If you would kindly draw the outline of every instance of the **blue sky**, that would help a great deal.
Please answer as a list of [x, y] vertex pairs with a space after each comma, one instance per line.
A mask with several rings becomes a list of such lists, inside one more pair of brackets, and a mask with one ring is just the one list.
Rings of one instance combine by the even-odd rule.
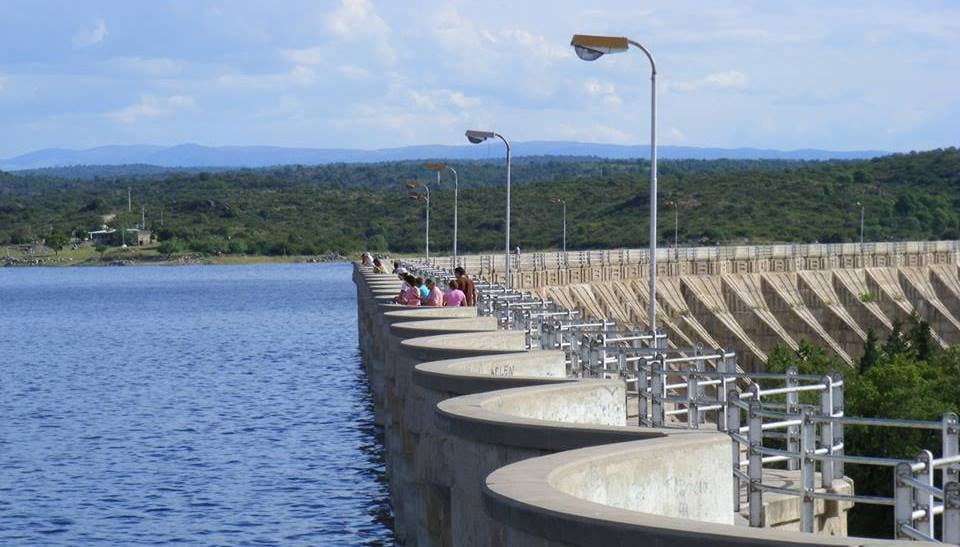
[[960, 128], [960, 2], [670, 1], [446, 0], [180, 1], [95, 1], [4, 0], [0, 8], [0, 158], [46, 147], [82, 148], [110, 144], [199, 144], [372, 148], [434, 143], [459, 144], [467, 127], [496, 129], [514, 140], [575, 140], [628, 144], [648, 143], [649, 67], [640, 53], [606, 57], [594, 63], [579, 62], [568, 45], [572, 33], [624, 34], [646, 44], [658, 59], [661, 144], [732, 147], [912, 150], [959, 144]]

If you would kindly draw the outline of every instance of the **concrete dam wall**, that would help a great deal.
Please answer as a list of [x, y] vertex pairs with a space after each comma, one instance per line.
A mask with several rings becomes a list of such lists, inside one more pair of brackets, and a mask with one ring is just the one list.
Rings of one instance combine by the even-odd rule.
[[[623, 380], [567, 378], [563, 352], [526, 349], [525, 332], [499, 329], [493, 318], [476, 316], [476, 308], [411, 308], [390, 303], [398, 288], [397, 278], [356, 267], [354, 278], [357, 286], [359, 343], [375, 404], [377, 422], [384, 428], [387, 472], [398, 540], [408, 545], [492, 545], [547, 546], [651, 544], [660, 545], [864, 545], [866, 540], [789, 532], [796, 526], [796, 499], [764, 498], [765, 529], [737, 526], [742, 519], [733, 512], [731, 439], [723, 433], [701, 430], [644, 428], [627, 422], [627, 387]], [[843, 530], [843, 504], [828, 502], [816, 505], [817, 530]], [[870, 540], [869, 545], [902, 545], [907, 543]]]
[[[960, 343], [960, 243], [953, 241], [896, 243], [713, 248], [663, 249], [657, 260], [658, 275], [656, 295], [660, 325], [675, 345], [734, 348], [745, 370], [762, 370], [771, 350], [778, 344], [796, 350], [801, 339], [827, 349], [851, 366], [861, 357], [868, 330], [885, 340], [896, 320], [906, 321], [913, 313], [930, 324], [935, 341], [944, 347]], [[512, 258], [513, 286], [527, 290], [591, 317], [613, 319], [622, 325], [649, 329], [646, 319], [648, 255], [640, 249], [567, 253], [540, 253]], [[503, 280], [503, 256], [463, 257], [462, 262], [493, 281]], [[443, 265], [445, 258], [434, 258], [433, 263]]]

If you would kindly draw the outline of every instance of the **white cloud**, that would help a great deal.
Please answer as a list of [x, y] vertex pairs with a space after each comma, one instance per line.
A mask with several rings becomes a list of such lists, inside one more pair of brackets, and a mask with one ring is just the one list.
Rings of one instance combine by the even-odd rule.
[[315, 47], [310, 48], [298, 49], [289, 49], [284, 51], [284, 56], [291, 61], [297, 64], [304, 65], [318, 65], [323, 63], [330, 57], [330, 52], [328, 48]]
[[584, 85], [586, 93], [592, 97], [601, 99], [610, 106], [618, 106], [622, 103], [622, 99], [617, 95], [615, 85], [608, 81], [596, 79], [590, 79]]
[[82, 29], [76, 32], [73, 37], [73, 45], [74, 49], [80, 49], [93, 46], [103, 41], [107, 34], [107, 25], [103, 19], [97, 19], [92, 29]]
[[160, 97], [149, 94], [141, 96], [139, 101], [120, 110], [108, 114], [109, 117], [120, 123], [129, 124], [135, 123], [142, 118], [151, 118], [167, 116], [194, 106], [195, 102], [191, 96], [175, 95], [167, 97]]
[[398, 60], [395, 48], [391, 42], [391, 28], [378, 13], [370, 0], [341, 0], [339, 6], [327, 16], [326, 21], [329, 31], [341, 41], [370, 46], [379, 59], [388, 64], [393, 64]]
[[312, 85], [318, 80], [318, 75], [313, 68], [303, 65], [296, 65], [286, 73], [254, 74], [244, 74], [230, 73], [219, 76], [215, 81], [222, 86], [237, 89], [251, 89], [264, 90], [299, 86], [304, 87]]
[[347, 79], [356, 80], [360, 80], [367, 79], [371, 77], [370, 71], [362, 67], [345, 64], [339, 66], [337, 69], [340, 74]]
[[725, 72], [713, 73], [695, 81], [681, 82], [667, 82], [664, 86], [665, 91], [690, 92], [701, 90], [742, 90], [748, 88], [748, 78], [743, 72], [737, 71], [727, 71]]
[[182, 68], [182, 63], [178, 61], [168, 58], [152, 58], [135, 56], [133, 57], [122, 57], [111, 59], [109, 64], [121, 70], [127, 71], [151, 77], [160, 77], [169, 76], [180, 72]]
[[703, 79], [703, 86], [708, 88], [719, 89], [744, 89], [747, 85], [747, 78], [744, 73], [737, 71], [727, 71], [729, 72], [715, 73], [709, 75]]

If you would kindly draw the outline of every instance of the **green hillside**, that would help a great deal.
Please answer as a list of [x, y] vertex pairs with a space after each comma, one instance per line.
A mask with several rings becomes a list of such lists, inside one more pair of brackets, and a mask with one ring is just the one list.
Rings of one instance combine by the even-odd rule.
[[[408, 199], [402, 182], [412, 178], [431, 182], [433, 175], [417, 162], [374, 164], [346, 164], [213, 173], [179, 173], [151, 176], [68, 179], [39, 175], [0, 174], [0, 245], [31, 243], [54, 233], [71, 234], [100, 227], [104, 216], [117, 215], [107, 223], [116, 228], [137, 225], [140, 205], [146, 208], [147, 223], [171, 251], [181, 249], [204, 253], [316, 254], [331, 250], [347, 254], [366, 248], [379, 251], [416, 252], [423, 246], [423, 203]], [[678, 202], [680, 244], [707, 245], [782, 242], [851, 242], [859, 239], [859, 201], [866, 205], [866, 240], [960, 239], [960, 150], [951, 148], [858, 161], [810, 162], [785, 161], [675, 160], [660, 163], [660, 242], [673, 241], [674, 210], [664, 204]], [[548, 198], [561, 197], [568, 201], [569, 248], [637, 247], [647, 245], [648, 163], [640, 161], [613, 161], [585, 158], [525, 158], [515, 162], [512, 202], [515, 243], [525, 249], [557, 248], [561, 240], [560, 210]], [[460, 194], [460, 248], [463, 253], [502, 248], [504, 171], [501, 161], [458, 162], [462, 182]], [[443, 184], [434, 190], [431, 217], [432, 250], [439, 253], [451, 248], [453, 186], [445, 173]], [[127, 213], [127, 188], [133, 194], [134, 214]]]

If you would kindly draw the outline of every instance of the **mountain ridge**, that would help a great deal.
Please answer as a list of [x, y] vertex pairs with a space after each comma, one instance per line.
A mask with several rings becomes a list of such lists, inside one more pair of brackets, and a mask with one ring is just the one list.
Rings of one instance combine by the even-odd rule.
[[[270, 146], [207, 146], [191, 143], [170, 146], [150, 145], [112, 145], [83, 149], [47, 148], [0, 160], [0, 170], [12, 171], [66, 166], [143, 164], [174, 168], [197, 167], [266, 167], [291, 164], [316, 165], [335, 163], [371, 163], [425, 159], [478, 160], [503, 157], [503, 148], [498, 143], [475, 145], [415, 145], [382, 149], [305, 148]], [[835, 160], [866, 159], [889, 154], [880, 150], [835, 151], [816, 149], [780, 150], [743, 147], [727, 148], [676, 146], [659, 146], [658, 157], [664, 159], [752, 159]], [[623, 145], [591, 143], [572, 141], [529, 141], [512, 143], [511, 148], [513, 156], [571, 156], [625, 159], [649, 159], [649, 145]]]

